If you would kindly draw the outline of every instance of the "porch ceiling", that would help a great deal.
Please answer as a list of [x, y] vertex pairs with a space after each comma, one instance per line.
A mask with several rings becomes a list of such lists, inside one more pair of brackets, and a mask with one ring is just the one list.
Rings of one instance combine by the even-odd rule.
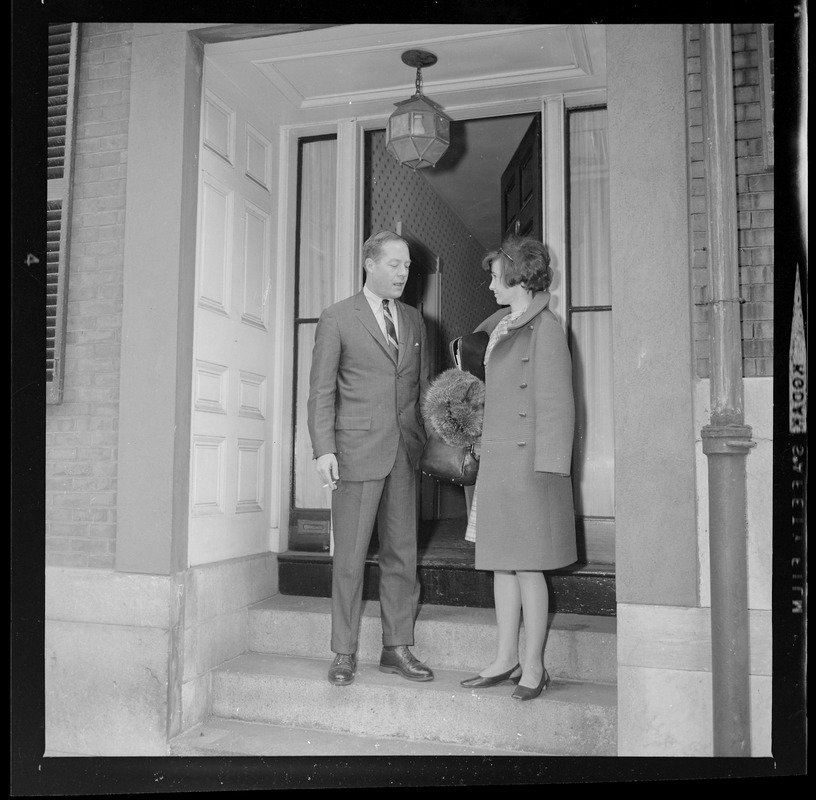
[[604, 25], [390, 25], [356, 24], [206, 45], [207, 57], [259, 102], [285, 107], [283, 117], [286, 122], [318, 126], [338, 117], [364, 119], [369, 127], [383, 126], [395, 103], [414, 95], [416, 71], [402, 62], [401, 54], [408, 49], [425, 49], [437, 55], [438, 63], [422, 71], [422, 90], [460, 124], [454, 126], [450, 151], [434, 169], [420, 171], [484, 247], [494, 247], [499, 236], [499, 179], [529, 124], [529, 114], [539, 110], [541, 96], [600, 90], [606, 84], [605, 29]]

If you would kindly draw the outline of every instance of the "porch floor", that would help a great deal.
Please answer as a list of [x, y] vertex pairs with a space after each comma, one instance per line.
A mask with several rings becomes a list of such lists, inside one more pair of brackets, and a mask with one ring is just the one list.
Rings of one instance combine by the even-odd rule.
[[[466, 525], [466, 519], [462, 517], [421, 522], [418, 527], [418, 562], [420, 566], [441, 565], [473, 568], [475, 544], [465, 541], [464, 536]], [[370, 550], [370, 556], [375, 555]], [[377, 542], [373, 542], [374, 548]]]
[[[464, 540], [465, 517], [454, 517], [420, 523], [419, 529], [418, 550], [418, 570], [421, 586], [420, 602], [430, 604], [486, 608], [493, 607], [493, 573], [474, 569], [474, 545]], [[565, 568], [546, 573], [550, 591], [551, 612], [605, 616], [614, 616], [616, 612], [614, 565], [576, 563]], [[285, 595], [331, 597], [331, 556], [326, 552], [303, 552], [287, 551], [279, 555], [279, 591]], [[378, 600], [378, 563], [376, 533], [367, 556], [364, 590], [364, 599]]]

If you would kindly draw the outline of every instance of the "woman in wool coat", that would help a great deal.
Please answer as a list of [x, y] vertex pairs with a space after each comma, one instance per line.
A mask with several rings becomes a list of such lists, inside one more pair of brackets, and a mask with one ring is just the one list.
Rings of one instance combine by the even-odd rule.
[[[477, 675], [462, 682], [468, 688], [494, 686], [508, 680], [517, 685], [511, 697], [524, 701], [537, 697], [551, 682], [543, 661], [549, 609], [549, 597], [544, 572], [566, 566], [577, 560], [573, 499], [570, 473], [574, 428], [574, 408], [571, 360], [564, 331], [548, 306], [552, 273], [545, 245], [531, 238], [509, 237], [498, 250], [486, 255], [482, 267], [491, 274], [490, 288], [502, 308], [477, 327], [491, 334], [485, 357], [485, 399], [478, 479], [471, 506], [466, 539], [475, 540], [475, 568], [494, 571], [494, 595], [497, 625], [496, 658]], [[523, 664], [519, 659], [519, 616], [523, 617], [526, 643]]]

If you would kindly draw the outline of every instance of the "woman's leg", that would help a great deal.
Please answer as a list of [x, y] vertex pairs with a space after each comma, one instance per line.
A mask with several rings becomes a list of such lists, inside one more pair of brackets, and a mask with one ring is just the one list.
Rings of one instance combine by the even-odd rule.
[[543, 572], [533, 571], [518, 571], [516, 577], [520, 590], [525, 639], [525, 651], [520, 685], [532, 688], [538, 686], [543, 674], [543, 656], [548, 624], [548, 612], [549, 600], [548, 589]]
[[494, 572], [494, 598], [497, 628], [497, 648], [495, 660], [480, 673], [483, 677], [490, 677], [501, 674], [515, 666], [519, 660], [518, 646], [521, 604], [521, 596], [517, 579], [513, 572]]

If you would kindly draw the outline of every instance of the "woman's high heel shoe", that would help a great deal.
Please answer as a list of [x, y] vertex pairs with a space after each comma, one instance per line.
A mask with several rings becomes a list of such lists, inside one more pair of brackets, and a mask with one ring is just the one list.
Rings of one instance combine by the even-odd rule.
[[537, 687], [533, 688], [517, 685], [511, 696], [514, 699], [525, 701], [534, 699], [540, 695], [542, 691], [547, 689], [552, 681], [545, 667], [542, 677]]
[[478, 675], [471, 677], [460, 682], [460, 685], [466, 688], [485, 688], [495, 686], [509, 680], [516, 685], [521, 678], [521, 673], [515, 677], [511, 675], [520, 668], [520, 664], [517, 664], [506, 672], [495, 676], [485, 677]]

